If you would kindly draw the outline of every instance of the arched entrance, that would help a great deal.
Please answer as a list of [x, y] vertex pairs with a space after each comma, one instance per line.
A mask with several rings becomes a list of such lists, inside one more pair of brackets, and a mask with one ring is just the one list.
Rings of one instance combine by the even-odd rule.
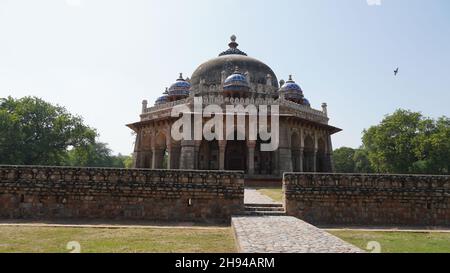
[[198, 159], [198, 169], [203, 170], [218, 170], [219, 168], [219, 147], [218, 142], [217, 140], [211, 141], [202, 140], [199, 150]]
[[293, 169], [294, 172], [300, 172], [301, 170], [301, 165], [300, 167], [301, 161], [301, 157], [300, 159], [301, 153], [301, 141], [298, 132], [294, 132], [291, 136], [291, 157]]
[[166, 142], [166, 135], [161, 132], [157, 134], [155, 141], [155, 147], [154, 151], [155, 155], [154, 154], [155, 161], [154, 163], [155, 169], [167, 169], [168, 165], [168, 154]]
[[269, 141], [264, 141], [264, 142], [259, 139], [258, 139], [256, 144], [255, 155], [255, 174], [265, 175], [269, 175], [273, 173], [273, 153], [275, 152], [269, 151], [261, 151], [261, 144], [266, 143], [270, 143], [270, 139]]
[[314, 141], [312, 137], [310, 136], [306, 136], [304, 142], [304, 153], [303, 168], [304, 172], [314, 172]]
[[246, 141], [244, 140], [234, 140], [232, 141], [227, 141], [226, 147], [225, 158], [225, 169], [228, 170], [242, 170], [247, 172], [247, 148]]
[[317, 157], [316, 162], [317, 172], [325, 172], [326, 170], [325, 161], [326, 157], [325, 150], [326, 150], [325, 141], [321, 138], [319, 138], [318, 141], [318, 146]]

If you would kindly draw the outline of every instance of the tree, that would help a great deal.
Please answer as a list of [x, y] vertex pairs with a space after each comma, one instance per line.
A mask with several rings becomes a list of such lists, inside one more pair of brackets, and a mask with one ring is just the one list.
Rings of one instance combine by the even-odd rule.
[[339, 173], [353, 173], [355, 169], [355, 163], [353, 158], [355, 154], [355, 149], [347, 147], [342, 147], [335, 150], [334, 149], [333, 155], [333, 159], [334, 163], [335, 171]]
[[373, 126], [363, 132], [363, 143], [372, 167], [375, 171], [385, 173], [414, 173], [445, 174], [449, 174], [450, 156], [450, 122], [448, 118], [444, 117], [435, 120], [425, 117], [420, 113], [401, 109], [390, 115], [386, 116], [379, 125]]
[[415, 154], [418, 159], [413, 165], [413, 171], [418, 173], [446, 174], [450, 173], [450, 119], [446, 117], [442, 117], [435, 121], [426, 120], [425, 124], [424, 133], [419, 136], [416, 140]]
[[[105, 143], [93, 143], [81, 146], [73, 148], [68, 152], [67, 165], [73, 166], [86, 167], [113, 167], [113, 159], [111, 155], [111, 151]], [[118, 167], [123, 167], [122, 165]]]
[[46, 165], [61, 165], [64, 161], [67, 155], [67, 148], [73, 147], [85, 146], [94, 142], [97, 135], [96, 131], [88, 126], [84, 125], [81, 117], [72, 115], [63, 107], [53, 105], [35, 97], [26, 97], [19, 99], [9, 98], [0, 98], [0, 164]]
[[373, 171], [371, 164], [369, 159], [367, 150], [363, 148], [361, 148], [356, 150], [353, 156], [354, 168], [354, 172], [357, 173], [372, 173]]
[[373, 171], [370, 165], [370, 160], [369, 162], [367, 151], [363, 148], [355, 149], [347, 147], [342, 147], [337, 149], [333, 153], [333, 159], [335, 167], [336, 172], [343, 173], [372, 173]]

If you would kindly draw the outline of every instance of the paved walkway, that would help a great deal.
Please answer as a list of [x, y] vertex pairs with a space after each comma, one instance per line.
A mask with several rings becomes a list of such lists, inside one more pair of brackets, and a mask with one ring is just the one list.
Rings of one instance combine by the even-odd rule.
[[255, 217], [240, 216], [232, 218], [232, 225], [237, 241], [239, 251], [246, 253], [359, 253], [364, 251], [334, 236], [311, 225], [294, 217], [284, 216], [271, 216]]
[[244, 203], [247, 204], [277, 204], [277, 202], [275, 202], [270, 198], [267, 196], [260, 193], [255, 189], [250, 188], [246, 188], [244, 192]]

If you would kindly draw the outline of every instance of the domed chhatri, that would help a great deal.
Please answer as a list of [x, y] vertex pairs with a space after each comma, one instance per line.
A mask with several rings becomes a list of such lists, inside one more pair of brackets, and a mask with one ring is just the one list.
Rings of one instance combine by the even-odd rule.
[[169, 102], [168, 90], [166, 87], [166, 90], [163, 94], [163, 96], [157, 98], [156, 102], [155, 100], [155, 105], [159, 105], [164, 104], [168, 102]]
[[305, 98], [303, 100], [303, 104], [307, 106], [311, 106], [309, 100]]
[[300, 86], [292, 79], [292, 75], [289, 75], [289, 80], [285, 82], [283, 86], [281, 87], [280, 91], [297, 91], [302, 93], [303, 92]]
[[310, 106], [309, 102], [305, 104], [305, 99], [303, 93], [303, 91], [299, 85], [292, 79], [292, 75], [289, 75], [289, 80], [284, 83], [283, 85], [280, 89], [280, 93], [284, 93], [284, 95], [285, 99], [294, 102], [298, 104], [303, 104], [309, 106]]
[[223, 84], [223, 89], [224, 95], [227, 95], [233, 97], [246, 97], [249, 95], [247, 94], [250, 89], [250, 87], [246, 77], [241, 73], [240, 72], [238, 67], [235, 67], [233, 74], [232, 74], [226, 78]]
[[[133, 156], [133, 168], [200, 170], [235, 170], [244, 171], [246, 179], [265, 181], [281, 180], [284, 172], [332, 172], [332, 147], [331, 136], [341, 130], [328, 124], [327, 104], [323, 103], [321, 110], [311, 108], [309, 101], [305, 98], [301, 86], [290, 76], [288, 81], [280, 80], [269, 66], [257, 59], [248, 56], [237, 48], [236, 38], [233, 34], [228, 49], [218, 56], [199, 65], [192, 75], [191, 79], [184, 78], [181, 73], [177, 80], [157, 99], [154, 106], [149, 107], [146, 100], [142, 101], [140, 120], [127, 126], [137, 134]], [[272, 140], [279, 139], [273, 151], [262, 150], [263, 144], [268, 144], [259, 133], [254, 140], [248, 134], [265, 116], [267, 129], [276, 134]], [[188, 128], [195, 139], [184, 138], [178, 139], [173, 138], [173, 128], [180, 125], [181, 120], [183, 131]], [[197, 121], [201, 121], [199, 128], [213, 130], [217, 137], [211, 141], [206, 135], [194, 133]], [[178, 119], [173, 116], [174, 110], [183, 112]], [[228, 132], [227, 125], [233, 125], [235, 132]], [[224, 116], [216, 115], [216, 111]], [[210, 110], [214, 112], [213, 118]]]
[[183, 77], [182, 73], [180, 73], [179, 77], [176, 81], [176, 82], [171, 85], [168, 91], [169, 101], [173, 101], [185, 98], [189, 96], [189, 92], [191, 87], [190, 83], [186, 80]]

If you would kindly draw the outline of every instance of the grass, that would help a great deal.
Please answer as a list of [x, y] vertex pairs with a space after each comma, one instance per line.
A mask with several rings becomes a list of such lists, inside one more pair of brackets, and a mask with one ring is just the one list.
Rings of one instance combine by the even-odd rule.
[[283, 193], [282, 192], [282, 188], [258, 188], [257, 191], [264, 195], [268, 196], [269, 197], [273, 200], [277, 202], [282, 202]]
[[362, 231], [328, 231], [332, 234], [365, 250], [367, 249], [367, 245], [371, 240], [380, 243], [382, 253], [450, 253], [450, 233], [439, 233], [435, 232], [431, 233], [407, 232]]
[[162, 252], [164, 253], [175, 252], [203, 253], [208, 252], [226, 252], [224, 253], [236, 252], [234, 238], [230, 228], [193, 229], [171, 228], [121, 228], [117, 229], [97, 228], [46, 227], [36, 227], [2, 226], [0, 229], [0, 252], [32, 252], [49, 253], [71, 252], [66, 247], [68, 242], [75, 241], [79, 242], [81, 247], [81, 252], [107, 253], [126, 253], [143, 252], [147, 253]]

